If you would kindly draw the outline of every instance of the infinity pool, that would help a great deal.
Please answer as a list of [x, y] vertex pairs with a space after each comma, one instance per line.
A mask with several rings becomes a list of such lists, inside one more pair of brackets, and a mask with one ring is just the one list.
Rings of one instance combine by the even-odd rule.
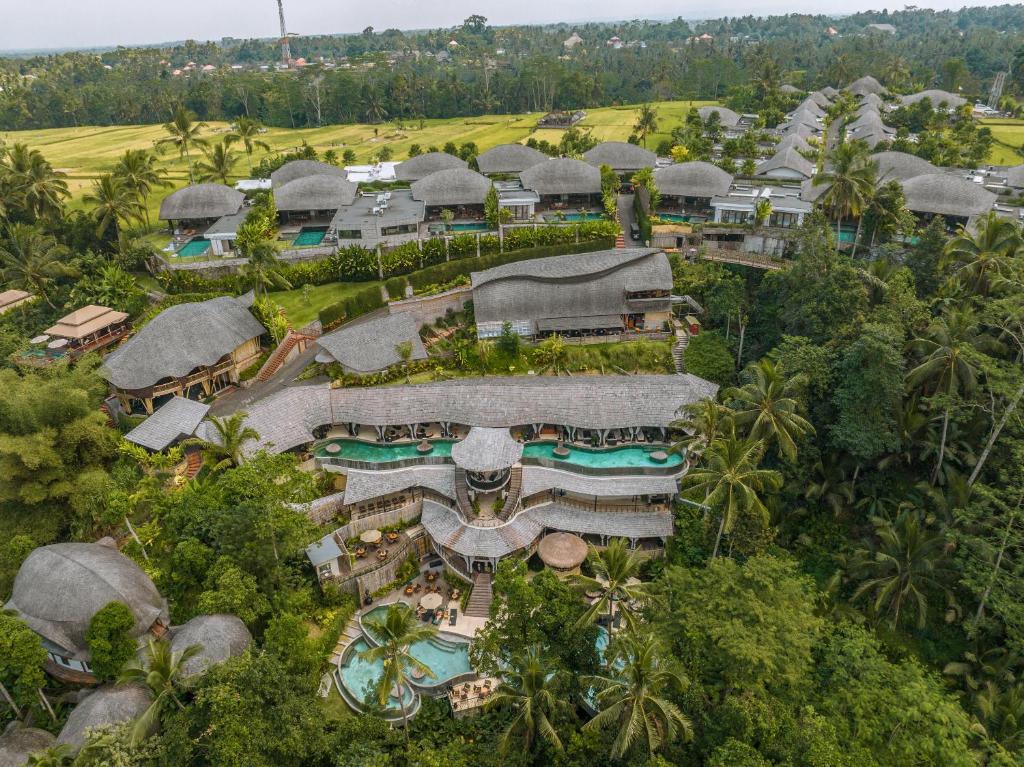
[[683, 461], [683, 457], [676, 453], [669, 453], [666, 461], [660, 462], [652, 459], [651, 454], [665, 448], [627, 446], [600, 450], [569, 446], [570, 454], [562, 459], [553, 453], [558, 444], [552, 441], [525, 445], [523, 453], [524, 457], [542, 458], [580, 466], [603, 468], [625, 467], [632, 468], [679, 466]]
[[192, 239], [177, 251], [176, 255], [183, 258], [194, 257], [202, 255], [210, 248], [210, 241], [200, 237]]
[[[346, 653], [346, 659], [340, 669], [340, 677], [347, 690], [359, 701], [365, 702], [368, 696], [372, 698], [376, 696], [376, 687], [383, 671], [383, 661], [370, 662], [359, 658], [359, 654], [369, 649], [369, 644], [363, 639], [358, 639]], [[413, 692], [408, 686], [403, 689], [403, 701], [406, 708], [410, 707], [413, 701]], [[397, 696], [390, 694], [386, 708], [396, 712], [400, 710]]]
[[[449, 457], [454, 440], [432, 440], [433, 450], [428, 453], [419, 453], [418, 442], [386, 443], [374, 443], [353, 439], [335, 439], [316, 447], [315, 456], [322, 458], [341, 458], [349, 460], [370, 463], [387, 463], [411, 458], [432, 457]], [[327, 447], [332, 444], [341, 447], [340, 452], [328, 452]]]
[[591, 212], [583, 214], [579, 213], [568, 213], [561, 217], [555, 216], [548, 216], [546, 220], [553, 221], [579, 222], [605, 220], [604, 214]]
[[488, 231], [490, 228], [487, 223], [454, 223], [448, 226], [449, 231], [460, 232], [481, 232]]

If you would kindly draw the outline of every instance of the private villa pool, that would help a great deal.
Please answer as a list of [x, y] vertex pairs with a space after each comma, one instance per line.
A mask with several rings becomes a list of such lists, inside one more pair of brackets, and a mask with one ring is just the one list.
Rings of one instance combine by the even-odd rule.
[[325, 237], [328, 228], [325, 226], [316, 226], [314, 227], [303, 227], [294, 240], [292, 244], [299, 247], [306, 246], [316, 246], [321, 244]]
[[687, 214], [663, 213], [656, 213], [656, 217], [662, 221], [668, 223], [689, 223], [691, 220], [691, 216]]
[[549, 221], [579, 222], [605, 220], [605, 214], [594, 212], [581, 213], [577, 212], [575, 213], [567, 213], [562, 216], [555, 214], [546, 214], [545, 219]]
[[375, 443], [354, 439], [335, 439], [315, 447], [314, 455], [319, 458], [337, 458], [354, 461], [377, 464], [396, 462], [402, 460], [429, 456], [445, 458], [450, 457], [453, 440], [434, 440], [430, 442], [433, 449], [429, 452], [420, 452], [419, 442]]
[[197, 257], [205, 254], [210, 249], [210, 241], [202, 237], [197, 237], [190, 240], [177, 251], [176, 255], [182, 258]]
[[534, 458], [591, 468], [643, 468], [673, 466], [680, 466], [683, 462], [683, 456], [677, 453], [667, 453], [665, 460], [659, 460], [653, 455], [658, 452], [666, 452], [664, 448], [652, 447], [628, 446], [599, 449], [584, 448], [573, 445], [565, 445], [569, 450], [568, 456], [561, 457], [555, 454], [556, 442], [542, 442], [525, 445], [523, 452], [523, 459]]

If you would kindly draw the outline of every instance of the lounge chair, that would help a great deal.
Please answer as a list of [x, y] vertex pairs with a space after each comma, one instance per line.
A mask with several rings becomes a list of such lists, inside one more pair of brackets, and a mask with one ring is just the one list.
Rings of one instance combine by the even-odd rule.
[[455, 626], [457, 621], [457, 609], [453, 608], [450, 612], [449, 619], [449, 626]]

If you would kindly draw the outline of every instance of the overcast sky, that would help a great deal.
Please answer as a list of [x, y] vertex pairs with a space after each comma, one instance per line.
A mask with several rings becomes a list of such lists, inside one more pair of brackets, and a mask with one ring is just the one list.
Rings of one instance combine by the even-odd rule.
[[[187, 39], [218, 40], [225, 36], [242, 38], [275, 36], [277, 28], [276, 0], [97, 0], [0, 0], [0, 50], [99, 46], [148, 43]], [[630, 15], [647, 18], [670, 18], [680, 15], [687, 19], [719, 17], [725, 9], [730, 15], [790, 13], [795, 12], [850, 12], [885, 7], [883, 0], [740, 0], [724, 5], [714, 0], [695, 0], [683, 4], [676, 0], [653, 0], [625, 5], [619, 0], [386, 0], [382, 2], [342, 2], [338, 0], [284, 0], [289, 31], [296, 34], [321, 34], [355, 32], [371, 25], [379, 30], [395, 27], [403, 29], [451, 26], [473, 13], [482, 13], [494, 24], [619, 19], [627, 8]], [[918, 7], [944, 8], [992, 4], [992, 0], [920, 0]]]

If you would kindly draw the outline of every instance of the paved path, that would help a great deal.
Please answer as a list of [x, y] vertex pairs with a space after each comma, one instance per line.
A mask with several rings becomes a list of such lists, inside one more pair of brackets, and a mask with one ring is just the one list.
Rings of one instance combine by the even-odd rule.
[[638, 240], [633, 240], [630, 233], [631, 229], [631, 224], [636, 220], [634, 208], [634, 194], [619, 194], [617, 199], [618, 209], [618, 218], [626, 243], [626, 247], [638, 247], [642, 243]]

